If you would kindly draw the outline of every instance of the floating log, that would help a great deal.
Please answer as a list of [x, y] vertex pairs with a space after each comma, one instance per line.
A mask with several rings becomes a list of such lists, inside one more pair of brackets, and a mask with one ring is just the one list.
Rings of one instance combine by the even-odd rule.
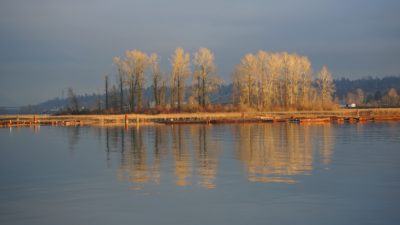
[[329, 118], [303, 118], [299, 119], [299, 122], [302, 123], [329, 123], [331, 122], [331, 118], [327, 117]]

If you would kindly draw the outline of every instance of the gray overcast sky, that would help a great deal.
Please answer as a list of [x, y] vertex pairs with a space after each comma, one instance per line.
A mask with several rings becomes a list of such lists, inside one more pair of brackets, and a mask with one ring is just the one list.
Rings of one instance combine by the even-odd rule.
[[233, 68], [246, 53], [259, 50], [295, 52], [309, 57], [316, 72], [323, 65], [327, 65], [336, 78], [343, 77], [356, 78], [368, 76], [400, 75], [400, 1], [396, 0], [252, 0], [244, 1], [230, 0], [100, 0], [0, 0], [0, 105], [11, 106], [33, 104], [61, 95], [62, 90], [72, 86], [78, 93], [92, 93], [103, 89], [103, 78], [105, 74], [115, 74], [115, 69], [112, 64], [112, 56], [123, 56], [125, 50], [138, 49], [148, 52], [156, 52], [162, 56], [162, 70], [169, 70], [168, 59], [175, 47], [181, 47], [192, 53], [200, 47], [210, 48], [215, 54], [219, 73], [226, 81], [230, 81], [230, 74]]

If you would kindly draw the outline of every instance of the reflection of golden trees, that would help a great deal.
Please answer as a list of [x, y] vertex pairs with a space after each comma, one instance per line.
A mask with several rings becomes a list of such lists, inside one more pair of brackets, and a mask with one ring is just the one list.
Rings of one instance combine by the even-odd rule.
[[[197, 125], [191, 126], [157, 126], [145, 129], [141, 128], [137, 129], [136, 128], [120, 132], [115, 128], [106, 128], [106, 142], [107, 156], [117, 145], [113, 142], [116, 140], [120, 141], [121, 151], [121, 162], [118, 175], [122, 180], [128, 180], [136, 184], [143, 184], [151, 182], [159, 183], [162, 175], [161, 167], [163, 159], [170, 153], [167, 149], [171, 149], [171, 153], [173, 157], [174, 165], [173, 169], [176, 179], [176, 185], [181, 186], [192, 185], [191, 180], [193, 176], [193, 165], [196, 164], [196, 169], [199, 179], [198, 184], [205, 188], [215, 188], [216, 171], [218, 166], [218, 158], [220, 150], [220, 146], [217, 142], [212, 140], [212, 126]], [[148, 143], [145, 139], [146, 134], [150, 135]], [[196, 161], [194, 164], [193, 160], [193, 154]], [[127, 140], [123, 137], [128, 136]]]
[[248, 174], [248, 180], [254, 182], [284, 182], [291, 183], [296, 182], [292, 176], [300, 174], [307, 174], [312, 170], [313, 156], [312, 142], [310, 138], [322, 138], [323, 149], [322, 149], [323, 163], [329, 163], [332, 153], [333, 143], [330, 134], [331, 127], [327, 126], [317, 127], [317, 132], [310, 136], [310, 129], [314, 126], [291, 124], [284, 124], [280, 125], [272, 124], [263, 124], [261, 125], [249, 124], [237, 126], [238, 132], [238, 139], [237, 150], [238, 158], [244, 162], [245, 168]]
[[212, 130], [210, 126], [206, 125], [200, 125], [196, 126], [191, 126], [192, 143], [196, 157], [197, 163], [197, 167], [198, 175], [200, 176], [199, 185], [205, 188], [214, 188], [215, 186], [214, 180], [215, 181], [218, 163], [218, 159], [220, 151], [220, 147], [218, 143], [211, 138]]
[[333, 150], [334, 144], [333, 133], [332, 124], [325, 124], [321, 129], [322, 142], [321, 151], [322, 162], [324, 165], [328, 165], [331, 161]]
[[[146, 184], [152, 182], [159, 184], [162, 176], [162, 164], [164, 160], [174, 160], [166, 165], [171, 166], [176, 179], [175, 183], [179, 186], [192, 185], [193, 179], [198, 179], [195, 183], [204, 188], [214, 188], [216, 179], [219, 160], [222, 150], [222, 144], [215, 136], [216, 126], [206, 125], [179, 125], [175, 126], [162, 126], [134, 128], [127, 130], [119, 128], [107, 128], [105, 133], [107, 138], [107, 154], [116, 154], [114, 149], [120, 149], [121, 159], [118, 174], [121, 179], [130, 181], [136, 184]], [[225, 137], [230, 138], [235, 147], [237, 157], [243, 164], [250, 182], [277, 182], [292, 183], [297, 182], [293, 176], [311, 173], [315, 160], [315, 156], [319, 156], [323, 165], [330, 164], [334, 143], [332, 125], [266, 124], [239, 124], [228, 128], [235, 131], [233, 136], [229, 137], [228, 132], [224, 133]], [[313, 148], [319, 148], [319, 152], [315, 152]]]
[[149, 181], [149, 175], [147, 161], [146, 147], [143, 140], [143, 130], [132, 128], [129, 132], [129, 146], [126, 151], [122, 152], [122, 157], [120, 171], [119, 175], [125, 179], [127, 179], [135, 183], [145, 183]]
[[166, 148], [167, 149], [166, 143], [167, 145], [167, 140], [166, 133], [167, 135], [166, 128], [163, 126], [158, 126], [154, 128], [154, 157], [152, 169], [152, 178], [157, 184], [160, 183], [161, 173], [161, 161], [163, 156], [167, 154]]
[[[167, 132], [165, 127], [154, 127], [153, 131], [151, 140], [153, 140], [153, 154], [149, 154], [148, 150], [145, 143], [145, 135], [148, 130], [139, 128], [141, 129], [134, 128], [127, 130], [126, 135], [124, 132], [116, 133], [121, 135], [121, 154], [121, 163], [118, 175], [122, 180], [128, 180], [137, 184], [144, 184], [150, 182], [160, 183], [161, 174], [161, 161], [163, 156], [167, 154], [166, 150], [167, 148], [166, 144], [167, 138], [166, 136]], [[124, 139], [125, 134], [128, 138], [128, 141]], [[128, 146], [125, 150], [126, 141]]]
[[186, 127], [180, 126], [175, 126], [173, 127], [172, 128], [172, 149], [175, 162], [175, 174], [177, 178], [176, 184], [180, 186], [185, 186], [191, 184], [187, 179], [191, 177], [192, 175], [192, 169], [191, 156], [189, 151], [186, 145], [183, 134], [183, 129]]

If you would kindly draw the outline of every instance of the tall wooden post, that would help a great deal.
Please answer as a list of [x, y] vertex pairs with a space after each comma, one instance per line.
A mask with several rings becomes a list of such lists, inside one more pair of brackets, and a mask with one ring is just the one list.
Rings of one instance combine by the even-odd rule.
[[128, 126], [128, 117], [126, 113], [125, 115], [125, 128], [129, 127]]

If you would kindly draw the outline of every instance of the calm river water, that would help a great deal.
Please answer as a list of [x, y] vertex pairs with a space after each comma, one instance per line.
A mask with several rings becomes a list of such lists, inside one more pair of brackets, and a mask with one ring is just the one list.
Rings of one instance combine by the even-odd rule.
[[192, 125], [150, 126], [135, 128], [107, 127], [51, 127], [0, 129], [0, 224], [60, 225], [65, 224], [175, 224], [241, 224], [400, 224], [400, 123], [367, 123], [363, 124], [329, 124], [319, 125], [273, 124]]

